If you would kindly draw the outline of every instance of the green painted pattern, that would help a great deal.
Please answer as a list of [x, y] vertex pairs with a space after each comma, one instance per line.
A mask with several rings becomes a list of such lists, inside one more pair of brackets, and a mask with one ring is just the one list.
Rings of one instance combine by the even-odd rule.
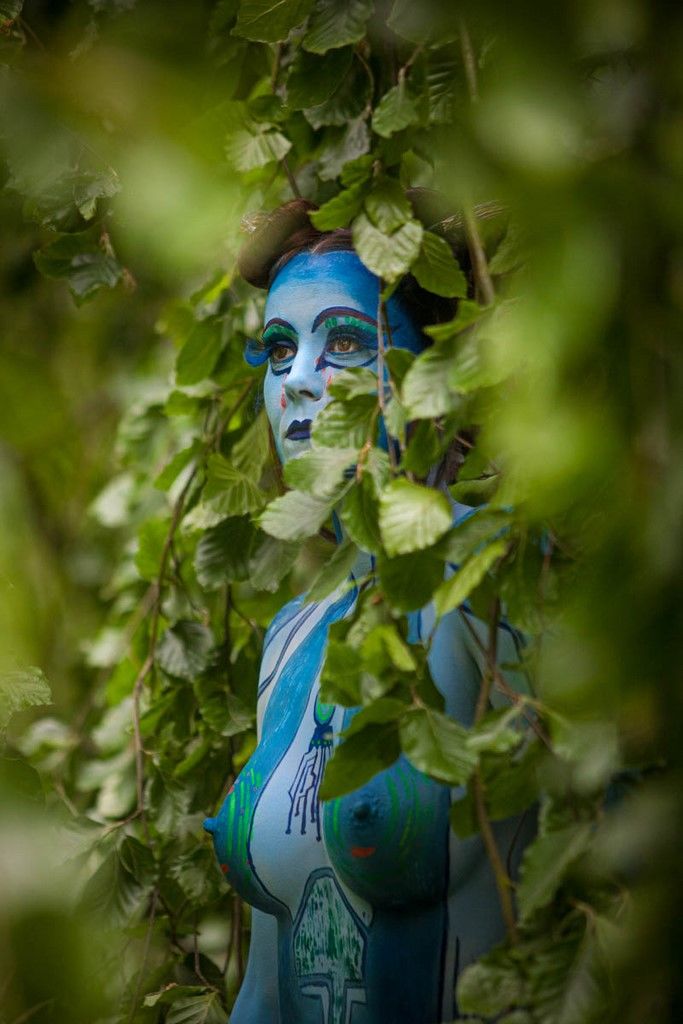
[[344, 1024], [347, 1018], [347, 1000], [363, 986], [363, 962], [365, 937], [331, 873], [317, 875], [308, 885], [302, 901], [302, 908], [295, 928], [294, 949], [296, 971], [302, 986], [315, 984], [316, 978], [325, 978], [331, 987], [330, 1024]]

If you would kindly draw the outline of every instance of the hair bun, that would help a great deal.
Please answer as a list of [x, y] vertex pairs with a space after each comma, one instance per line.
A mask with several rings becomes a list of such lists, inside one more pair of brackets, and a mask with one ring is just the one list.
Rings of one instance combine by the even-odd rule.
[[248, 217], [243, 220], [243, 229], [247, 234], [237, 258], [238, 271], [245, 280], [256, 287], [265, 288], [269, 286], [270, 271], [277, 260], [286, 251], [297, 246], [299, 237], [308, 235], [314, 230], [309, 219], [309, 212], [318, 208], [314, 203], [301, 197], [284, 204], [267, 214]]

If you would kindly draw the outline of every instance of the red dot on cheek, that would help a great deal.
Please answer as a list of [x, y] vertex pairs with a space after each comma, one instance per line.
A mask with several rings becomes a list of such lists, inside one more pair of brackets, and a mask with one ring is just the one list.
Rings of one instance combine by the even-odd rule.
[[280, 405], [281, 409], [285, 409], [287, 404], [284, 388], [284, 384], [282, 387], [280, 398]]
[[225, 874], [229, 872], [229, 866], [226, 864], [221, 864], [220, 867], [222, 872]]

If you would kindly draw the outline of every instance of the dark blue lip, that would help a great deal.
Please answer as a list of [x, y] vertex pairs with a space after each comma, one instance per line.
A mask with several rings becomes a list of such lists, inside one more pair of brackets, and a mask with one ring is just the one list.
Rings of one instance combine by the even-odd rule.
[[310, 438], [311, 420], [308, 419], [303, 421], [294, 420], [289, 426], [286, 432], [285, 437], [292, 440], [302, 440]]

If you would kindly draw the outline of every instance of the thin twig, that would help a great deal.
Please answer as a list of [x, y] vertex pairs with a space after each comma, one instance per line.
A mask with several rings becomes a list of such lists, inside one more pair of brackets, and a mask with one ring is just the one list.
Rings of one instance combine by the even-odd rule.
[[[477, 294], [486, 306], [491, 305], [496, 297], [485, 253], [474, 214], [468, 203], [463, 207], [463, 217], [467, 242], [472, 264]], [[477, 75], [476, 57], [465, 20], [460, 18], [460, 46], [471, 104], [477, 104], [479, 97]]]
[[295, 178], [290, 168], [286, 156], [283, 156], [280, 161], [288, 181], [291, 190], [295, 198], [298, 199], [303, 198]]
[[55, 997], [51, 997], [32, 1007], [13, 1020], [10, 1024], [24, 1024], [32, 1018], [38, 1011], [55, 1002]]
[[463, 210], [463, 215], [466, 237], [471, 260], [477, 294], [487, 307], [495, 301], [495, 292], [484, 248], [478, 228], [475, 216], [472, 209], [466, 206]]
[[475, 715], [475, 724], [479, 723], [488, 709], [491, 687], [494, 678], [492, 668], [497, 665], [497, 646], [498, 626], [500, 611], [500, 602], [498, 597], [495, 597], [493, 604], [489, 626], [489, 640], [487, 652], [487, 662], [482, 677]]
[[475, 104], [479, 98], [478, 90], [476, 57], [467, 26], [465, 20], [461, 17], [459, 23], [459, 31], [461, 51], [470, 100]]
[[[495, 685], [514, 705], [525, 705], [527, 701], [509, 685], [496, 665], [489, 666], [492, 673]], [[550, 740], [535, 717], [523, 706], [522, 711], [525, 720], [548, 750], [552, 751], [552, 745]], [[487, 651], [463, 609], [459, 608], [460, 616], [478, 649], [486, 659]]]
[[[512, 900], [512, 884], [499, 850], [486, 806], [485, 789], [480, 764], [473, 773], [473, 794], [477, 819], [484, 846], [493, 872], [505, 925], [510, 942], [515, 943], [518, 938], [514, 907]], [[478, 699], [475, 714], [475, 724], [479, 723], [485, 714], [489, 704], [490, 691], [494, 673], [493, 668], [497, 662], [497, 640], [500, 603], [497, 596], [493, 603], [489, 628], [489, 640], [486, 652], [486, 663], [482, 674]]]
[[494, 876], [496, 887], [498, 891], [502, 914], [509, 940], [513, 944], [518, 941], [518, 934], [512, 897], [512, 885], [499, 851], [491, 823], [487, 814], [481, 770], [477, 768], [473, 776], [473, 794], [477, 819], [485, 848]]
[[271, 88], [271, 93], [274, 95], [280, 70], [283, 46], [283, 43], [278, 43], [275, 50], [270, 84]]

